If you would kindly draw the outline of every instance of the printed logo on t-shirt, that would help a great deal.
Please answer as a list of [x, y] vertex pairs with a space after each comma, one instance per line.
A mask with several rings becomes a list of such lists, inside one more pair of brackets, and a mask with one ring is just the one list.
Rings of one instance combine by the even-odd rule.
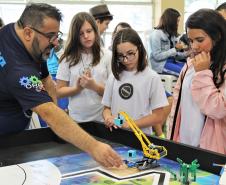
[[41, 92], [39, 91], [43, 90], [43, 85], [41, 81], [42, 80], [37, 79], [39, 78], [35, 76], [26, 77], [24, 76], [20, 78], [19, 82], [21, 86], [23, 86], [28, 89], [34, 88], [37, 92]]
[[131, 84], [127, 83], [123, 84], [119, 87], [119, 94], [121, 98], [125, 99], [129, 99], [133, 94], [133, 86]]

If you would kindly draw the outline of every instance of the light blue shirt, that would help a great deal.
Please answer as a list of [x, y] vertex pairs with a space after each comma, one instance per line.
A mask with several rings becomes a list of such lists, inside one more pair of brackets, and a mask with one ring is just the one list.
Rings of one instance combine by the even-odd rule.
[[59, 64], [58, 65], [58, 60], [59, 60], [57, 55], [56, 54], [54, 50], [54, 47], [51, 51], [50, 55], [47, 61], [47, 66], [50, 74], [52, 75], [56, 75]]
[[150, 45], [150, 62], [152, 66], [152, 69], [159, 73], [162, 73], [164, 66], [166, 62], [167, 58], [172, 57], [176, 57], [177, 61], [178, 60], [186, 58], [186, 52], [177, 52], [175, 48], [175, 44], [176, 44], [178, 39], [174, 36], [171, 37], [172, 42], [173, 44], [173, 48], [170, 48], [170, 45], [169, 34], [162, 31], [163, 30], [158, 29], [154, 29], [151, 34], [149, 43]]

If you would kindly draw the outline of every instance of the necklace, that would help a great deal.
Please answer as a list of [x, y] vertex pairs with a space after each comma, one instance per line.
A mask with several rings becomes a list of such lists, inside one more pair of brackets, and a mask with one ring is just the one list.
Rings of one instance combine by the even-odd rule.
[[[81, 57], [81, 61], [82, 65], [79, 71], [80, 76], [84, 74], [91, 73], [92, 67], [92, 63], [91, 54], [87, 53], [82, 53]], [[87, 62], [90, 61], [90, 63]]]

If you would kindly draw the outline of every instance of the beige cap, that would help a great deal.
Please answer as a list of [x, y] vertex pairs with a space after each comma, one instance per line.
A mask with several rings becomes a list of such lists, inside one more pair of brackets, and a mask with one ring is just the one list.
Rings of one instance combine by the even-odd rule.
[[91, 15], [96, 19], [101, 18], [110, 18], [111, 20], [113, 19], [113, 15], [110, 13], [106, 4], [100, 4], [102, 5], [98, 5], [96, 6], [91, 8], [90, 11]]

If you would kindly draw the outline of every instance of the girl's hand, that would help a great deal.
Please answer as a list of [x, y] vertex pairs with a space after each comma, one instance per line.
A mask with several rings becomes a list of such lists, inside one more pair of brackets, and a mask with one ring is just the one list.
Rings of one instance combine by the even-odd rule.
[[195, 56], [193, 56], [195, 57], [191, 59], [192, 61], [192, 63], [196, 72], [208, 69], [210, 68], [210, 63], [211, 59], [209, 51], [208, 53], [204, 51], [200, 53]]
[[121, 127], [121, 128], [125, 129], [129, 129], [130, 127], [128, 123], [126, 122], [124, 122]]
[[95, 80], [92, 78], [91, 73], [90, 71], [86, 71], [80, 78], [81, 78], [80, 83], [80, 85], [84, 88], [90, 89], [92, 90], [95, 86]]
[[108, 117], [104, 120], [104, 122], [107, 128], [111, 129], [109, 130], [111, 131], [114, 129], [112, 128], [117, 129], [118, 127], [114, 124], [114, 120], [115, 116], [112, 116], [112, 115]]
[[79, 77], [76, 83], [77, 90], [79, 91], [79, 92], [83, 90], [83, 88], [80, 84], [80, 82], [81, 78]]
[[175, 46], [176, 50], [180, 50], [184, 49], [184, 44], [183, 44], [180, 42], [178, 42], [178, 44], [177, 42]]

